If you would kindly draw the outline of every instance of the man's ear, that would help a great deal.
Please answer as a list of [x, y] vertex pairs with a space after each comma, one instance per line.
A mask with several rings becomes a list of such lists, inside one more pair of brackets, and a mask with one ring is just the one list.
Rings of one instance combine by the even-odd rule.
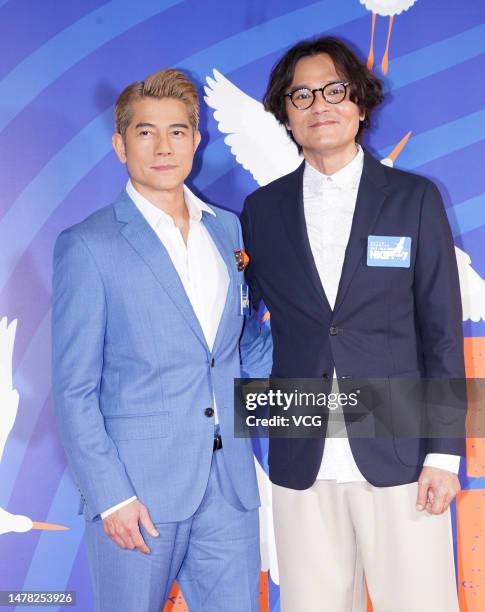
[[112, 136], [112, 145], [115, 152], [117, 156], [122, 164], [126, 164], [127, 159], [126, 154], [125, 144], [123, 138], [121, 134], [116, 132]]
[[197, 131], [194, 131], [194, 155], [201, 141], [201, 134], [199, 130], [195, 130]]

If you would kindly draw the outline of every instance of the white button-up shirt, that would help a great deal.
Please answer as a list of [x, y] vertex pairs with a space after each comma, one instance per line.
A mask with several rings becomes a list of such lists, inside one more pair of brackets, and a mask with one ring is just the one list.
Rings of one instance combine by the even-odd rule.
[[[303, 181], [304, 214], [310, 246], [321, 282], [332, 310], [335, 303], [347, 245], [349, 238], [363, 167], [364, 156], [362, 148], [358, 146], [357, 154], [345, 167], [330, 176], [321, 173], [306, 162]], [[322, 461], [317, 479], [334, 479], [338, 482], [364, 481], [365, 479], [354, 460], [343, 422], [342, 407], [330, 412], [329, 435], [326, 439]], [[426, 456], [424, 465], [436, 467], [458, 473], [460, 456], [433, 453]]]
[[[128, 181], [126, 188], [128, 194], [166, 249], [179, 276], [192, 307], [202, 329], [208, 348], [212, 351], [223, 310], [225, 305], [229, 283], [229, 275], [225, 264], [208, 231], [202, 222], [202, 213], [205, 212], [215, 216], [215, 212], [184, 185], [184, 197], [189, 215], [189, 230], [186, 244], [179, 229], [175, 224], [172, 217], [151, 203], [135, 189], [132, 183]], [[102, 519], [137, 498], [134, 496], [101, 513]], [[215, 423], [218, 423], [217, 408], [214, 397]]]

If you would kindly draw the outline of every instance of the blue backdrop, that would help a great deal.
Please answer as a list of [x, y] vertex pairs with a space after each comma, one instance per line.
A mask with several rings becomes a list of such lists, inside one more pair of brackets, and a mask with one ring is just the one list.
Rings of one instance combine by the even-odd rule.
[[[301, 38], [327, 33], [345, 38], [366, 58], [371, 40], [371, 1], [247, 0], [228, 2], [213, 0], [111, 0], [0, 0], [0, 318], [18, 322], [10, 327], [10, 349], [15, 339], [12, 364], [8, 347], [0, 367], [0, 384], [9, 385], [9, 367], [20, 398], [15, 423], [8, 425], [6, 415], [0, 421], [8, 435], [0, 465], [0, 508], [9, 514], [0, 514], [0, 589], [76, 590], [78, 599], [77, 610], [88, 611], [93, 605], [84, 549], [82, 519], [76, 515], [79, 500], [54, 428], [50, 382], [50, 279], [53, 242], [60, 231], [110, 202], [124, 186], [127, 175], [111, 150], [114, 100], [125, 85], [165, 66], [187, 69], [200, 87], [201, 98], [206, 79], [216, 69], [241, 91], [232, 97], [221, 90], [219, 119], [248, 97], [261, 101], [271, 67], [286, 48]], [[386, 158], [409, 131], [413, 132], [394, 163], [399, 167], [426, 175], [436, 181], [443, 194], [461, 262], [462, 293], [469, 295], [464, 322], [465, 335], [475, 340], [485, 337], [485, 213], [485, 80], [485, 3], [447, 0], [388, 1], [396, 14], [402, 6], [414, 5], [394, 18], [389, 47], [389, 68], [385, 77], [386, 101], [365, 144], [380, 158]], [[252, 175], [235, 158], [211, 109], [203, 105], [201, 125], [203, 140], [189, 184], [207, 200], [239, 213], [244, 197], [258, 186]], [[388, 33], [389, 17], [377, 15], [374, 40], [375, 72], [379, 75]], [[31, 528], [19, 533], [11, 516], [19, 514], [41, 521], [70, 527], [68, 532]], [[246, 123], [236, 117], [230, 131], [249, 133], [257, 144], [259, 133], [249, 114]], [[271, 583], [271, 610], [279, 610], [277, 588]], [[482, 480], [475, 482], [463, 473], [463, 486], [485, 488]], [[257, 452], [265, 465], [264, 444]]]

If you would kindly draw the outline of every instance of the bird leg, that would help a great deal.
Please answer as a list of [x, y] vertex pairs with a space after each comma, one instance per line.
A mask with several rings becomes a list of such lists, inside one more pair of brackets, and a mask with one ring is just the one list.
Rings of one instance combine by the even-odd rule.
[[387, 74], [388, 70], [389, 54], [389, 49], [391, 33], [393, 24], [394, 16], [392, 15], [389, 19], [388, 33], [387, 37], [386, 46], [385, 52], [383, 57], [381, 67], [383, 74]]
[[373, 49], [374, 43], [374, 38], [376, 18], [376, 13], [372, 11], [372, 21], [371, 36], [370, 47], [368, 56], [367, 61], [367, 66], [369, 70], [372, 70], [374, 63], [374, 53]]

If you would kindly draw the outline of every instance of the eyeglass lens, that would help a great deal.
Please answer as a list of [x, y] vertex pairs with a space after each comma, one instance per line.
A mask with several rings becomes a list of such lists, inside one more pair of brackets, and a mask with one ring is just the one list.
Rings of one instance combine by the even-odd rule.
[[[345, 86], [341, 83], [328, 83], [323, 89], [323, 96], [327, 102], [334, 104], [338, 104], [345, 98], [346, 92]], [[303, 88], [292, 93], [291, 100], [296, 107], [302, 109], [309, 108], [313, 103], [315, 98], [316, 90], [314, 94], [310, 89]]]

